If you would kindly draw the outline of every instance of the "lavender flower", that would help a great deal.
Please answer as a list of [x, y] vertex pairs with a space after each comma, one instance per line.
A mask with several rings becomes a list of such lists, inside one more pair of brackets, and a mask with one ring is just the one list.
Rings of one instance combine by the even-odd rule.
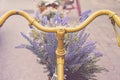
[[89, 15], [91, 12], [91, 10], [88, 10], [86, 11], [81, 14], [80, 21], [81, 22], [85, 21], [89, 16]]
[[31, 25], [28, 26], [30, 27], [28, 28], [33, 29], [33, 26]]
[[21, 45], [14, 47], [17, 48], [23, 48], [32, 49], [32, 47], [28, 45], [24, 44], [21, 44]]
[[52, 19], [53, 23], [59, 24], [60, 22], [61, 24], [61, 20], [62, 20], [60, 16], [60, 13], [56, 13], [56, 14], [53, 19], [53, 21]]
[[62, 18], [61, 25], [63, 26], [68, 25], [68, 23], [69, 17], [64, 17], [66, 18]]
[[[87, 41], [88, 38], [90, 34], [86, 33], [83, 32], [86, 30], [83, 30], [75, 33], [68, 33], [66, 39], [64, 41], [66, 51], [65, 60], [65, 68], [65, 80], [95, 80], [95, 73], [101, 72], [103, 69], [102, 67], [102, 69], [96, 65], [94, 64], [98, 61], [96, 59], [103, 55], [96, 50], [96, 43], [92, 41]], [[35, 37], [32, 36], [32, 39], [24, 34], [22, 32], [21, 34], [25, 39], [29, 41], [30, 45], [27, 45], [23, 44], [17, 47], [18, 48], [25, 48], [30, 50], [36, 55], [40, 58], [40, 64], [42, 64], [46, 66], [45, 68], [49, 73], [48, 75], [54, 79], [56, 79], [56, 76], [54, 75], [56, 72], [56, 56], [55, 52], [57, 48], [58, 42], [55, 34], [53, 33], [39, 33], [34, 35], [36, 35], [40, 34], [41, 36], [40, 40], [38, 41], [36, 41]], [[62, 18], [60, 15], [60, 13], [56, 13], [52, 20], [53, 21], [52, 24], [58, 24], [63, 26], [68, 24], [69, 17]], [[81, 22], [87, 18], [89, 13], [92, 12], [89, 10], [83, 13], [81, 19], [80, 17]], [[48, 20], [47, 16], [44, 16], [42, 20], [42, 25], [46, 25], [48, 24]], [[36, 17], [38, 17], [37, 15], [36, 13]], [[94, 55], [93, 57], [90, 55]], [[40, 47], [43, 46], [43, 48]]]
[[[84, 34], [84, 30], [82, 31], [77, 33], [71, 34], [73, 33], [68, 34], [68, 38], [66, 39], [68, 46], [65, 47], [67, 51], [66, 55], [65, 56], [65, 75], [66, 75], [65, 79], [68, 80], [86, 80], [90, 79], [87, 77], [93, 75], [94, 72], [102, 72], [100, 71], [104, 69], [101, 69], [99, 71], [99, 68], [95, 66], [95, 62], [93, 57], [89, 56], [92, 54], [90, 53], [94, 53], [95, 57], [100, 57], [101, 55], [100, 53], [96, 51], [96, 49], [95, 42], [91, 41], [87, 41], [87, 39], [89, 36], [89, 34], [85, 33]], [[58, 44], [56, 37], [54, 33], [48, 33], [44, 34], [44, 41], [42, 41], [38, 42], [33, 39], [34, 40], [29, 39], [29, 37], [28, 37], [22, 33], [21, 35], [30, 42], [31, 45], [26, 45], [22, 44], [21, 46], [18, 46], [18, 48], [26, 48], [30, 50], [38, 56], [41, 60], [40, 59], [40, 64], [46, 65], [46, 69], [47, 69], [49, 73], [48, 75], [52, 77], [54, 75], [56, 66], [56, 56], [55, 52], [57, 47], [57, 42]], [[41, 49], [41, 46], [43, 46], [45, 47]], [[74, 77], [75, 75], [80, 75], [75, 77]], [[89, 77], [92, 78], [94, 77]]]
[[48, 21], [48, 20], [47, 16], [43, 16], [42, 23], [43, 27], [45, 25], [47, 25]]
[[86, 45], [81, 48], [81, 53], [87, 53], [85, 54], [89, 53], [93, 52], [93, 51], [96, 47], [94, 42], [93, 41], [89, 41], [91, 42], [86, 43]]
[[80, 31], [79, 31], [77, 35], [77, 37], [81, 38], [84, 33], [85, 29], [84, 29]]
[[35, 11], [34, 15], [36, 19], [40, 20], [40, 15], [39, 17], [40, 13], [37, 11]]
[[28, 41], [29, 41], [29, 42], [32, 46], [33, 42], [28, 36], [27, 36], [23, 33], [21, 31], [21, 35]]
[[[61, 17], [61, 14], [57, 12], [56, 14], [55, 12], [55, 16], [53, 13], [48, 14], [50, 15], [44, 16], [42, 17], [44, 18], [40, 18], [39, 14], [40, 14], [37, 10], [34, 14], [36, 19], [40, 20], [42, 25], [44, 26], [48, 24], [48, 21], [50, 26], [52, 24], [53, 25], [54, 24], [58, 26], [58, 25], [62, 25], [63, 26], [68, 25], [69, 16], [68, 18], [68, 16], [66, 17]], [[50, 23], [51, 19], [52, 21], [52, 23]], [[54, 15], [54, 16], [53, 17], [53, 15]]]
[[100, 52], [95, 50], [94, 53], [96, 58], [97, 57], [102, 57], [104, 55]]

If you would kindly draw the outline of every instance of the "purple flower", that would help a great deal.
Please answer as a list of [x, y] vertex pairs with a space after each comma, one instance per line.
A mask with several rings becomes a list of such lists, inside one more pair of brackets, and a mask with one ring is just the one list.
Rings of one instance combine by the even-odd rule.
[[[92, 79], [93, 77], [88, 78], [90, 77], [88, 76], [93, 76], [93, 73], [97, 73], [95, 72], [99, 70], [99, 69], [95, 64], [94, 59], [98, 58], [96, 57], [100, 57], [103, 55], [100, 52], [96, 51], [96, 47], [95, 42], [91, 41], [86, 42], [89, 36], [89, 34], [83, 32], [85, 31], [83, 30], [76, 33], [68, 33], [67, 39], [64, 40], [65, 44], [66, 53], [65, 58], [65, 70], [66, 80], [77, 80], [75, 79], [83, 80], [87, 80], [91, 78]], [[38, 41], [37, 41], [32, 38], [33, 39], [29, 39], [29, 37], [21, 33], [23, 37], [29, 41], [30, 43], [30, 45], [26, 45], [22, 44], [23, 45], [18, 46], [18, 48], [26, 48], [30, 50], [34, 53], [41, 59], [40, 63], [46, 65], [46, 68], [49, 72], [49, 76], [51, 76], [52, 77], [55, 72], [56, 65], [56, 56], [55, 52], [57, 48], [58, 42], [57, 38], [56, 37], [55, 33], [46, 33], [42, 35], [41, 33], [41, 39]], [[68, 24], [69, 17], [67, 17], [61, 18], [60, 14], [58, 13], [56, 13], [56, 14], [52, 20], [54, 22], [50, 22], [50, 23], [59, 25], [58, 24], [63, 26]], [[87, 19], [88, 15], [91, 11], [89, 10], [82, 13], [82, 16], [80, 20], [83, 21], [86, 19]], [[48, 21], [48, 20], [47, 16], [44, 16], [42, 21], [42, 25], [46, 25]], [[38, 17], [38, 13], [36, 13], [36, 17]], [[92, 74], [91, 72], [92, 70]], [[92, 53], [94, 54], [91, 54]], [[77, 76], [78, 75], [80, 76]], [[81, 78], [82, 77], [84, 78]]]
[[77, 37], [81, 38], [84, 33], [85, 29], [84, 29], [80, 31], [79, 31], [77, 35]]
[[51, 55], [55, 53], [55, 50], [52, 48], [55, 47], [49, 44], [46, 44], [45, 47], [46, 52], [50, 55]]
[[37, 11], [35, 11], [34, 15], [36, 19], [40, 20], [40, 15], [39, 17], [40, 13]]
[[54, 22], [52, 23], [59, 23], [60, 24], [62, 20], [60, 16], [60, 13], [56, 13], [56, 14], [52, 21]]
[[91, 12], [91, 10], [88, 10], [86, 11], [81, 14], [80, 21], [81, 22], [85, 21], [89, 16], [89, 15]]
[[47, 43], [45, 45], [45, 49], [48, 54], [48, 58], [49, 57], [52, 62], [53, 60], [54, 65], [56, 63], [55, 59], [56, 61], [56, 56], [55, 52], [57, 47], [57, 41], [56, 37], [54, 33], [46, 33], [46, 37]]
[[79, 46], [83, 45], [89, 36], [91, 34], [84, 33], [86, 34], [84, 34], [81, 36], [79, 42], [78, 40], [78, 44]]
[[94, 52], [92, 51], [96, 48], [95, 43], [96, 42], [91, 41], [87, 42], [81, 49], [82, 54], [83, 53], [87, 53], [85, 54], [89, 53]]
[[43, 27], [45, 25], [47, 25], [48, 21], [48, 20], [47, 16], [43, 16], [42, 23]]
[[104, 55], [102, 53], [98, 51], [94, 51], [95, 58], [96, 57], [102, 57]]
[[27, 48], [29, 46], [25, 44], [21, 44], [21, 45], [14, 47], [17, 48]]
[[82, 58], [81, 64], [85, 64], [92, 59], [90, 58], [92, 57], [87, 57], [83, 59]]
[[28, 42], [29, 40], [30, 45], [31, 44], [32, 46], [33, 42], [28, 36], [21, 32], [21, 34]]
[[64, 26], [68, 24], [69, 17], [68, 16], [64, 18], [62, 18], [61, 25]]
[[33, 29], [33, 26], [31, 25], [28, 26], [30, 27], [28, 28]]
[[32, 44], [34, 48], [39, 48], [43, 45], [42, 41], [41, 43], [36, 41], [36, 39], [35, 41], [34, 39]]

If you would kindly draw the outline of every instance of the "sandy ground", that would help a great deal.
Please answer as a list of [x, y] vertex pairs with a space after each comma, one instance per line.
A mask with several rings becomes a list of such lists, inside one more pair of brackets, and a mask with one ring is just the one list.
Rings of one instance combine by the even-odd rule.
[[[17, 16], [13, 16], [9, 18], [0, 30], [0, 80], [47, 80], [46, 74], [42, 72], [45, 71], [41, 68], [44, 66], [39, 65], [36, 60], [38, 58], [29, 51], [25, 49], [15, 49], [15, 46], [19, 45], [21, 43], [28, 43], [21, 37], [20, 32], [22, 32], [27, 33], [28, 29], [28, 23], [24, 18]], [[104, 56], [102, 57], [100, 62], [98, 64], [108, 69], [110, 71], [108, 72], [104, 72], [96, 75], [98, 76], [97, 79], [100, 80], [120, 80], [120, 62], [119, 64], [120, 58], [120, 49], [117, 45], [117, 44], [114, 32], [108, 16], [101, 16], [96, 19], [89, 25], [88, 26], [86, 30], [87, 32], [91, 33], [90, 39], [91, 39], [97, 42], [97, 48], [102, 52]], [[101, 0], [88, 0], [81, 0], [82, 11], [84, 11], [90, 9], [94, 12], [98, 10], [104, 9], [108, 9], [114, 11], [119, 15], [120, 15], [120, 0], [104, 0], [104, 2]], [[7, 11], [13, 9], [18, 9], [27, 11], [30, 15], [32, 15], [34, 11], [33, 10], [34, 7], [32, 1], [28, 0], [19, 0], [21, 1], [15, 0], [0, 0], [0, 16], [4, 14]], [[75, 11], [74, 13], [70, 13], [71, 16], [73, 16], [73, 21], [77, 16]]]
[[[23, 39], [24, 38], [20, 35], [20, 31], [21, 32], [27, 33], [29, 29], [28, 27], [28, 23], [23, 17], [17, 16], [13, 16], [9, 18], [0, 30], [0, 80], [47, 80], [46, 74], [43, 73], [44, 70], [43, 70], [42, 66], [38, 64], [36, 60], [37, 58], [36, 56], [32, 54], [33, 53], [25, 49], [16, 49], [15, 46], [17, 46], [22, 43], [27, 43], [27, 41]], [[33, 7], [32, 0], [19, 0], [21, 1], [15, 0], [2, 0], [0, 3], [1, 7], [0, 8], [0, 15], [1, 15], [7, 11], [12, 9], [16, 9], [25, 10], [32, 15], [31, 12], [33, 13]]]
[[[95, 40], [96, 42], [97, 40], [97, 46], [99, 50], [103, 52], [104, 56], [102, 57], [100, 62], [98, 64], [102, 66], [103, 66], [109, 70], [109, 72], [105, 72], [98, 74], [98, 80], [120, 80], [120, 67], [119, 69], [120, 65], [119, 61], [120, 59], [120, 49], [117, 45], [117, 43], [115, 35], [111, 24], [108, 16], [101, 16], [96, 19], [89, 25], [88, 26], [86, 30], [91, 33], [91, 39]], [[93, 12], [96, 11], [103, 9], [107, 9], [111, 10], [115, 12], [119, 15], [120, 15], [120, 1], [114, 0], [104, 0], [104, 2], [101, 0], [90, 0], [89, 3], [86, 3], [84, 2], [88, 0], [81, 0], [81, 6], [83, 6], [82, 9], [83, 10], [91, 9]], [[119, 31], [120, 33], [120, 28]]]

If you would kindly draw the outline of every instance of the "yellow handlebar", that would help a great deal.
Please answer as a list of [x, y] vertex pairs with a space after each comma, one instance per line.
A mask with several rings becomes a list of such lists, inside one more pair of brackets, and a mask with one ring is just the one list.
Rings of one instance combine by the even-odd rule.
[[37, 22], [34, 18], [30, 17], [30, 15], [25, 12], [20, 10], [19, 11], [13, 10], [11, 10], [9, 11], [0, 18], [0, 26], [4, 25], [3, 24], [7, 19], [9, 17], [13, 15], [21, 15], [22, 16], [29, 21], [29, 23], [33, 25], [40, 30], [47, 32], [56, 32], [58, 30], [55, 28], [44, 27]]
[[[22, 11], [20, 11], [12, 10], [8, 12], [0, 18], [0, 28], [6, 20], [6, 19], [12, 15], [20, 15], [27, 19], [30, 23], [32, 25], [33, 25], [40, 30], [44, 31], [45, 32], [53, 32], [57, 34], [58, 42], [58, 46], [56, 51], [57, 59], [57, 71], [58, 79], [56, 80], [64, 80], [64, 57], [65, 53], [64, 44], [64, 34], [67, 33], [79, 31], [83, 29], [84, 28], [97, 17], [103, 15], [108, 15], [114, 23], [116, 23], [119, 28], [120, 28], [120, 20], [119, 16], [115, 15], [117, 14], [109, 10], [101, 10], [94, 13], [79, 26], [77, 27], [51, 27], [53, 28], [48, 27], [44, 27], [40, 25], [36, 19], [30, 17], [26, 12]], [[120, 36], [119, 36], [117, 31], [114, 26], [115, 33], [118, 41], [118, 45], [120, 46]]]
[[120, 28], [120, 17], [116, 15], [116, 13], [109, 10], [100, 10], [94, 13], [85, 20], [82, 24], [77, 27], [73, 28], [66, 28], [66, 32], [75, 32], [80, 30], [84, 28], [90, 23], [97, 17], [103, 15], [107, 15], [115, 21], [119, 28]]
[[[109, 10], [100, 10], [94, 13], [89, 17], [87, 17], [89, 18], [85, 20], [81, 25], [77, 27], [73, 27], [65, 28], [65, 32], [69, 32], [67, 33], [71, 32], [75, 32], [80, 30], [84, 28], [97, 17], [103, 15], [107, 15], [112, 18], [113, 18], [119, 28], [120, 26], [120, 19], [119, 15], [118, 17], [116, 13]], [[4, 15], [0, 18], [0, 26], [2, 26], [2, 25], [6, 20], [7, 18], [13, 15], [20, 15], [27, 19], [30, 23], [31, 24], [33, 25], [40, 30], [47, 32], [57, 32], [57, 28], [51, 27], [53, 28], [45, 27], [44, 27], [37, 22], [34, 18], [30, 17], [30, 15], [23, 11], [9, 10], [11, 11], [9, 11]]]

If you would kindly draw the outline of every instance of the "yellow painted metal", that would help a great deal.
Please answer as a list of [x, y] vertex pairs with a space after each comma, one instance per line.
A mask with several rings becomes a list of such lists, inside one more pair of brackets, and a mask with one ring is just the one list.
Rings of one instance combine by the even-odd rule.
[[71, 28], [67, 28], [65, 29], [67, 33], [68, 32], [75, 32], [83, 29], [84, 28], [90, 23], [97, 17], [103, 15], [108, 15], [111, 19], [112, 17], [114, 21], [115, 21], [119, 28], [120, 28], [120, 17], [118, 16], [117, 15], [115, 12], [108, 10], [100, 10], [94, 13], [90, 16], [87, 18], [89, 19], [87, 19], [80, 25], [74, 28], [73, 27]]
[[[119, 28], [120, 28], [120, 17], [118, 16], [117, 15], [117, 14], [109, 10], [101, 10], [94, 13], [80, 25], [77, 27], [68, 27], [70, 28], [66, 27], [51, 27], [53, 28], [45, 27], [41, 26], [36, 19], [30, 17], [26, 12], [22, 11], [21, 11], [12, 10], [8, 12], [0, 18], [0, 26], [2, 26], [4, 22], [5, 22], [7, 18], [13, 15], [20, 15], [27, 19], [31, 25], [33, 25], [40, 30], [44, 31], [45, 32], [52, 32], [56, 33], [56, 35], [58, 39], [58, 46], [56, 51], [57, 59], [57, 70], [58, 80], [64, 80], [64, 58], [65, 54], [64, 43], [64, 37], [65, 33], [76, 32], [82, 30], [84, 28], [90, 23], [97, 17], [103, 15], [107, 15], [116, 23]], [[116, 37], [117, 37], [118, 44], [120, 47], [120, 36], [119, 36], [117, 31], [116, 30], [115, 28]]]
[[65, 32], [64, 28], [60, 27], [59, 26], [57, 32], [58, 46], [56, 51], [57, 59], [57, 70], [58, 74], [57, 72], [58, 78], [58, 80], [64, 80], [64, 58], [65, 54], [64, 43], [64, 38]]
[[54, 28], [44, 27], [38, 23], [39, 22], [35, 20], [37, 19], [30, 17], [31, 16], [26, 13], [26, 12], [19, 10], [20, 11], [12, 10], [11, 10], [9, 11], [0, 18], [0, 25], [2, 25], [7, 19], [9, 17], [13, 15], [20, 15], [27, 19], [29, 22], [29, 23], [33, 25], [40, 30], [47, 32], [56, 32], [57, 30], [57, 29], [53, 27]]

